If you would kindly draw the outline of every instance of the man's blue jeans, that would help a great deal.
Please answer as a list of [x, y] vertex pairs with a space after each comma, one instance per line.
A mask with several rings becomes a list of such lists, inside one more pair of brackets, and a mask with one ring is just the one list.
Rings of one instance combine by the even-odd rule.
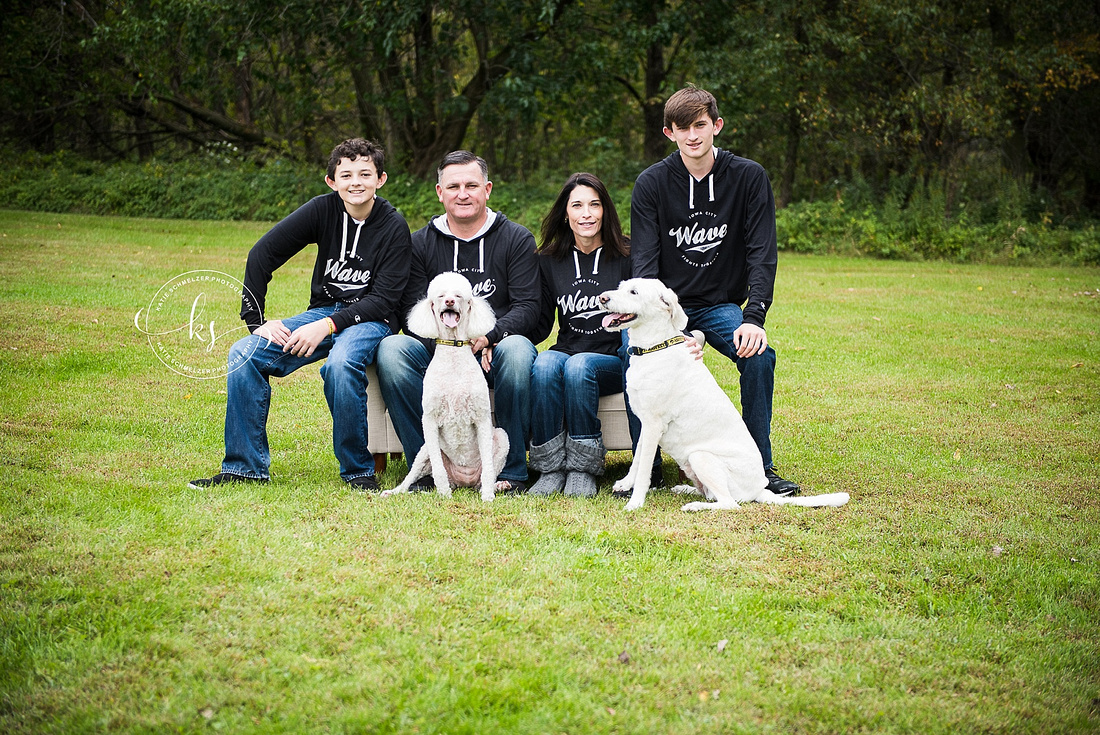
[[545, 350], [536, 357], [532, 371], [532, 411], [531, 424], [532, 444], [538, 446], [550, 441], [565, 430], [572, 440], [600, 439], [602, 435], [598, 412], [599, 397], [621, 392], [623, 388], [623, 363], [618, 355], [607, 355], [589, 352], [572, 355], [553, 350]]
[[[266, 427], [271, 397], [270, 378], [287, 376], [305, 365], [327, 358], [320, 371], [326, 399], [333, 422], [333, 449], [340, 466], [340, 475], [346, 481], [375, 474], [373, 457], [368, 448], [367, 408], [365, 366], [373, 362], [381, 339], [391, 334], [390, 328], [383, 322], [365, 322], [351, 326], [325, 339], [309, 357], [299, 357], [284, 351], [281, 346], [255, 335], [248, 336], [234, 344], [228, 356], [227, 405], [225, 424], [225, 455], [221, 471], [228, 474], [265, 479], [269, 477], [270, 454]], [[343, 306], [339, 305], [314, 309], [281, 321], [291, 330], [331, 315]]]
[[[762, 354], [746, 358], [739, 358], [733, 345], [735, 331], [743, 322], [743, 311], [737, 304], [720, 304], [715, 306], [691, 309], [685, 309], [688, 319], [687, 329], [703, 331], [708, 344], [736, 363], [740, 376], [740, 389], [742, 408], [742, 417], [762, 456], [764, 468], [768, 469], [774, 466], [770, 438], [776, 354], [770, 345]], [[632, 440], [636, 444], [641, 422], [629, 413]]]
[[[494, 411], [497, 426], [504, 429], [509, 439], [509, 451], [499, 479], [527, 481], [526, 445], [530, 424], [531, 402], [531, 369], [537, 350], [527, 338], [520, 335], [510, 335], [494, 346], [491, 370], [486, 376], [489, 386], [494, 388]], [[394, 335], [383, 340], [379, 347], [377, 364], [380, 390], [396, 432], [403, 446], [407, 465], [410, 466], [423, 445], [422, 406], [424, 375], [431, 358], [429, 351], [420, 340], [406, 335]]]

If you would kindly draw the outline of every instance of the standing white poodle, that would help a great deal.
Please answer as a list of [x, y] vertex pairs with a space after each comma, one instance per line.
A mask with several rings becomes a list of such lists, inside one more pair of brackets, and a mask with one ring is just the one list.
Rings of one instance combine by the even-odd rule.
[[416, 456], [404, 481], [382, 496], [407, 492], [412, 483], [425, 474], [429, 464], [438, 493], [450, 497], [452, 486], [472, 487], [480, 480], [481, 499], [487, 502], [494, 500], [496, 477], [504, 465], [509, 445], [506, 431], [493, 427], [488, 388], [483, 371], [470, 346], [473, 339], [487, 334], [495, 325], [495, 316], [484, 298], [474, 296], [470, 282], [459, 273], [447, 272], [436, 276], [429, 284], [426, 297], [415, 305], [409, 314], [409, 329], [419, 335], [435, 341], [435, 350], [424, 377], [422, 401], [424, 444]]

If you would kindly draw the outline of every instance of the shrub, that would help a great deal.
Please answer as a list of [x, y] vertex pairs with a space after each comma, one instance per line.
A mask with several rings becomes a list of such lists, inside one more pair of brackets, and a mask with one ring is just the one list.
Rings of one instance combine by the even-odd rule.
[[[891, 182], [882, 202], [876, 205], [869, 188], [858, 181], [838, 186], [830, 200], [796, 202], [776, 213], [780, 250], [802, 253], [858, 255], [902, 260], [929, 259], [1008, 262], [1042, 259], [1100, 265], [1097, 223], [1065, 220], [1055, 227], [1042, 192], [1032, 192], [1012, 180], [999, 179], [982, 188], [993, 193], [949, 207], [943, 187], [898, 177]], [[186, 161], [103, 164], [62, 152], [53, 155], [0, 153], [0, 202], [14, 208], [40, 211], [207, 220], [279, 220], [312, 197], [327, 192], [321, 168], [281, 159], [257, 160], [219, 149]], [[530, 183], [496, 181], [489, 205], [536, 232], [567, 174], [543, 172]], [[393, 171], [380, 194], [394, 204], [415, 230], [442, 211], [432, 184]], [[629, 226], [630, 185], [611, 185], [610, 190], [626, 230]]]

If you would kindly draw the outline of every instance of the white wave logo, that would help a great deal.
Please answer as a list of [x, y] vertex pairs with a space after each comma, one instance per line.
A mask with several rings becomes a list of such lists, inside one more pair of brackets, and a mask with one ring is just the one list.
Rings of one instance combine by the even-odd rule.
[[355, 269], [346, 266], [344, 260], [336, 261], [328, 259], [324, 272], [325, 277], [332, 279], [326, 285], [338, 289], [342, 292], [346, 293], [350, 291], [362, 290], [369, 284], [372, 272], [368, 269]]
[[702, 227], [698, 221], [689, 227], [685, 226], [670, 229], [668, 234], [675, 238], [677, 247], [688, 252], [705, 253], [719, 246], [723, 241], [728, 229], [727, 223], [717, 227]]

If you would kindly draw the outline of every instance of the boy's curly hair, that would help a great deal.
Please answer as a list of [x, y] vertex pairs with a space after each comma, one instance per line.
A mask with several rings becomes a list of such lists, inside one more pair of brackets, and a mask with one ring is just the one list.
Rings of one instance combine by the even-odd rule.
[[361, 138], [351, 138], [345, 140], [336, 146], [332, 151], [329, 158], [327, 168], [327, 177], [333, 178], [340, 160], [346, 158], [352, 161], [362, 158], [368, 158], [372, 160], [375, 166], [377, 175], [381, 175], [384, 171], [384, 151], [382, 147], [371, 141]]

